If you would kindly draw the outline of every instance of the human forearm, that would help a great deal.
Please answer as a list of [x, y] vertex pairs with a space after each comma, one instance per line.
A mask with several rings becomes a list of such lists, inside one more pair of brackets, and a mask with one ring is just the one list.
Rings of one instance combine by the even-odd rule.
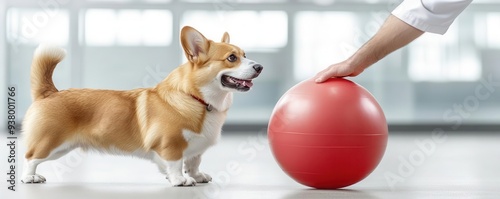
[[423, 34], [424, 32], [413, 27], [407, 24], [396, 17], [392, 15], [390, 15], [377, 33], [351, 57], [347, 60], [353, 65], [356, 65], [364, 69], [375, 63], [394, 51], [408, 44]]
[[409, 25], [392, 15], [390, 15], [377, 33], [354, 54], [346, 60], [336, 64], [331, 65], [316, 75], [316, 82], [323, 82], [332, 77], [356, 76], [363, 72], [366, 68], [380, 60], [392, 52], [406, 45], [424, 33], [424, 32]]

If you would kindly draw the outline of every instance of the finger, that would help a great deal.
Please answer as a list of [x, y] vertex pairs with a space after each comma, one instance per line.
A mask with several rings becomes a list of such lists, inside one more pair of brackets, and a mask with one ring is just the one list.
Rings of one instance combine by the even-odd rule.
[[329, 69], [325, 71], [320, 73], [318, 77], [316, 78], [315, 82], [320, 83], [321, 83], [334, 76], [335, 76], [336, 72], [336, 70], [332, 69], [329, 68]]
[[324, 69], [317, 73], [316, 73], [315, 77], [317, 78], [321, 76], [323, 76], [321, 75], [330, 69], [330, 67], [328, 67]]
[[318, 76], [315, 80], [316, 83], [321, 83], [325, 81], [327, 79], [322, 76], [319, 77]]

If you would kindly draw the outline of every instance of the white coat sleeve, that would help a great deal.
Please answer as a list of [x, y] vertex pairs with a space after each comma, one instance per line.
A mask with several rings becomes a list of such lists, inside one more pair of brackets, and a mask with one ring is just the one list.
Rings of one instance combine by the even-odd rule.
[[420, 30], [427, 32], [442, 34], [446, 33], [446, 32], [455, 19], [473, 0], [404, 0], [397, 8], [392, 11], [392, 14], [406, 23]]

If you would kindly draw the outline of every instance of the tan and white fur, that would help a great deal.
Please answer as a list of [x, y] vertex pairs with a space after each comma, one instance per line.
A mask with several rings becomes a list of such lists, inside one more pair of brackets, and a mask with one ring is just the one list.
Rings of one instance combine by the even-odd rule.
[[22, 182], [27, 183], [39, 183], [47, 181], [44, 177], [36, 173], [37, 166], [43, 162], [56, 159], [76, 148], [91, 149], [107, 153], [132, 155], [151, 160], [158, 165], [160, 170], [175, 187], [210, 182], [212, 177], [198, 170], [201, 160], [201, 156], [207, 149], [218, 141], [227, 112], [233, 101], [232, 93], [248, 91], [254, 85], [251, 81], [259, 75], [262, 69], [261, 65], [246, 58], [243, 50], [229, 43], [229, 35], [225, 32], [220, 43], [207, 39], [198, 31], [190, 27], [184, 27], [181, 32], [181, 43], [188, 61], [174, 70], [161, 82], [153, 88], [144, 88], [125, 91], [84, 89], [57, 90], [53, 83], [52, 74], [56, 66], [65, 56], [65, 50], [54, 46], [42, 45], [35, 50], [31, 71], [31, 91], [33, 102], [26, 114], [23, 123], [23, 133], [27, 146]]

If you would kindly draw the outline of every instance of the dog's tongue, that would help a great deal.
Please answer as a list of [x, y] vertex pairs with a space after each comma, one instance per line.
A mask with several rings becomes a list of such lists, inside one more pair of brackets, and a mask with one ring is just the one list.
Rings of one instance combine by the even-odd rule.
[[242, 86], [251, 87], [253, 86], [253, 84], [251, 80], [241, 80], [237, 79], [239, 80], [234, 80]]
[[243, 83], [242, 83], [244, 86], [251, 87], [253, 86], [253, 84], [251, 80], [246, 80], [248, 81], [243, 81]]

